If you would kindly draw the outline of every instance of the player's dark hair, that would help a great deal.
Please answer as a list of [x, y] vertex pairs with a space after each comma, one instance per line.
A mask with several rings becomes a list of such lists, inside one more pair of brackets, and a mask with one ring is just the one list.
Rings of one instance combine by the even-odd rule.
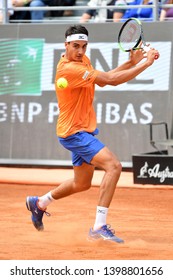
[[74, 26], [70, 26], [66, 31], [65, 34], [65, 38], [67, 38], [67, 36], [74, 34], [84, 34], [88, 36], [88, 31], [84, 26], [80, 25], [72, 25]]

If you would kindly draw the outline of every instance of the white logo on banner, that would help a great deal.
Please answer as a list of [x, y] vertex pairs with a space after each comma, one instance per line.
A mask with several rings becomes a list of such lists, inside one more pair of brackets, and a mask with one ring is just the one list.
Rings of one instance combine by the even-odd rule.
[[[168, 91], [169, 89], [170, 72], [171, 66], [170, 67], [171, 59], [171, 42], [152, 42], [153, 47], [159, 50], [160, 54], [160, 59], [145, 71], [136, 77], [136, 83], [126, 83], [114, 87], [110, 86], [100, 87], [96, 86], [96, 90], [103, 91], [111, 91], [115, 89], [118, 91]], [[114, 51], [119, 49], [117, 61], [118, 61], [118, 66], [128, 60], [129, 54], [121, 51], [118, 47], [118, 43], [109, 43], [103, 42], [99, 43], [89, 43], [86, 55], [90, 58], [96, 50], [101, 57], [101, 61], [96, 57], [95, 62], [94, 68], [101, 71], [106, 71], [101, 63], [101, 62], [105, 64], [110, 70], [116, 67], [113, 62], [115, 57]], [[54, 72], [53, 73], [54, 57], [55, 50], [63, 50], [65, 45], [61, 43], [57, 44], [51, 44], [45, 43], [44, 48], [43, 58], [42, 77], [42, 90], [54, 90], [54, 84], [52, 84]]]
[[173, 178], [173, 171], [170, 171], [170, 168], [167, 166], [164, 170], [160, 170], [160, 165], [159, 163], [155, 164], [156, 165], [152, 168], [149, 168], [148, 162], [146, 161], [144, 165], [144, 166], [141, 167], [140, 171], [140, 175], [137, 176], [137, 178], [157, 178], [161, 181], [159, 182], [162, 183], [164, 182], [166, 178]]

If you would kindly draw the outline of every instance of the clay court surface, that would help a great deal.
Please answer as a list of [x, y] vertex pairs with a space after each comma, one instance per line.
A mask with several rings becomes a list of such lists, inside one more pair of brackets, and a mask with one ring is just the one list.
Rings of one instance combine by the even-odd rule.
[[44, 232], [37, 232], [30, 221], [30, 213], [25, 206], [25, 200], [27, 195], [41, 195], [58, 185], [64, 179], [71, 178], [72, 174], [72, 170], [65, 170], [55, 169], [51, 170], [39, 169], [6, 168], [2, 167], [0, 170], [0, 206], [1, 210], [0, 221], [0, 260], [7, 260], [109, 260], [173, 260], [173, 191], [172, 186], [133, 185], [132, 173], [128, 172], [123, 172], [116, 190], [108, 215], [108, 221], [116, 231], [117, 236], [124, 238], [125, 244], [117, 244], [103, 241], [91, 242], [87, 241], [87, 234], [89, 229], [94, 223], [99, 188], [98, 186], [103, 174], [102, 171], [96, 171], [93, 181], [93, 186], [89, 191], [74, 195], [55, 202], [50, 205], [48, 210], [51, 214], [51, 217], [44, 216], [44, 222], [45, 228]]

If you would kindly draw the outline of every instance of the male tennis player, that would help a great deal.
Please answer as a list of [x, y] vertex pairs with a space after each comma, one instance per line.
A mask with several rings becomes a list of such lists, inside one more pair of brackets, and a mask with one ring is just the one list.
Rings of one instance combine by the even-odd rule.
[[[143, 71], [153, 64], [155, 56], [158, 51], [151, 49], [147, 54], [141, 50], [131, 51], [128, 61], [114, 69], [107, 72], [98, 71], [93, 68], [88, 57], [85, 55], [88, 43], [88, 31], [83, 25], [76, 25], [68, 28], [65, 34], [65, 53], [58, 63], [55, 81], [56, 93], [60, 112], [57, 124], [57, 135], [60, 142], [64, 147], [72, 152], [72, 160], [74, 171], [74, 178], [63, 182], [57, 187], [41, 197], [33, 196], [28, 196], [26, 200], [27, 207], [32, 213], [31, 219], [36, 229], [40, 231], [44, 229], [42, 219], [48, 205], [55, 200], [60, 199], [75, 193], [88, 190], [91, 186], [91, 182], [93, 177], [94, 169], [96, 167], [105, 171], [104, 176], [100, 185], [100, 189], [96, 213], [96, 217], [93, 226], [89, 231], [89, 238], [94, 240], [101, 239], [120, 243], [124, 241], [115, 235], [115, 231], [107, 224], [107, 217], [108, 211], [122, 168], [117, 156], [112, 153], [96, 136], [98, 132], [96, 121], [96, 117], [93, 105], [95, 84], [101, 87], [108, 85], [115, 86], [126, 82], [134, 78]], [[57, 80], [62, 77], [68, 80], [68, 87], [62, 89], [57, 88]], [[145, 61], [138, 64], [144, 57]]]

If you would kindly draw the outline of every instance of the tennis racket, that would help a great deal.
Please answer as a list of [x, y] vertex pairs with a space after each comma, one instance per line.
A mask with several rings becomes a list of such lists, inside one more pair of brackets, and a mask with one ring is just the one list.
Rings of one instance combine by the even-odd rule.
[[[120, 30], [119, 32], [118, 39], [118, 44], [120, 49], [125, 52], [130, 52], [131, 50], [142, 49], [147, 52], [151, 49], [149, 46], [148, 47], [144, 38], [144, 35], [141, 21], [135, 18], [129, 18], [123, 25]], [[158, 59], [159, 55], [155, 54], [155, 59]], [[143, 47], [139, 46], [142, 41]]]

